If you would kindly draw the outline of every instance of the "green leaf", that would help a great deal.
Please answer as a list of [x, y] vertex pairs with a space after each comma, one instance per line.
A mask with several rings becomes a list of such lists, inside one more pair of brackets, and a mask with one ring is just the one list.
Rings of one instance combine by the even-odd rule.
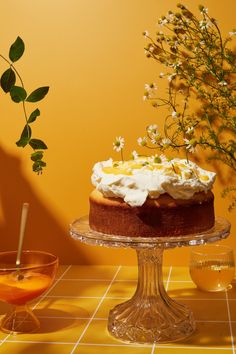
[[1, 84], [1, 86], [4, 92], [8, 93], [14, 84], [15, 84], [16, 80], [15, 72], [10, 68], [9, 68], [2, 74], [0, 82]]
[[9, 52], [9, 57], [12, 62], [16, 62], [23, 54], [25, 49], [25, 46], [23, 40], [18, 36], [16, 40], [11, 46]]
[[27, 96], [27, 93], [24, 88], [17, 86], [12, 86], [10, 90], [10, 94], [11, 98], [14, 102], [19, 103], [19, 102], [24, 101]]
[[31, 133], [31, 129], [29, 125], [25, 125], [24, 129], [23, 130], [20, 138], [16, 143], [17, 146], [20, 147], [25, 147], [29, 142], [31, 137], [32, 131]]
[[31, 102], [36, 102], [42, 100], [48, 92], [49, 91], [49, 87], [47, 86], [45, 87], [41, 87], [35, 90], [27, 97], [26, 101]]
[[35, 121], [36, 119], [40, 114], [40, 113], [39, 109], [37, 109], [33, 111], [28, 119], [28, 123], [31, 123]]
[[29, 144], [34, 150], [39, 149], [43, 149], [41, 150], [47, 149], [47, 146], [42, 140], [38, 139], [31, 139], [29, 142]]
[[41, 161], [36, 161], [34, 162], [32, 167], [33, 171], [39, 174], [42, 173], [42, 170], [44, 166], [45, 168], [46, 164], [44, 161], [40, 160]]
[[37, 151], [31, 154], [31, 160], [33, 161], [37, 161], [42, 160], [43, 156], [43, 152], [41, 151]]

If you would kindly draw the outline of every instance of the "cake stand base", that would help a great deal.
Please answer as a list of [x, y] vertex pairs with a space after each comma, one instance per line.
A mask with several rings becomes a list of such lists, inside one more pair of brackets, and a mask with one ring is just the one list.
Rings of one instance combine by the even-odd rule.
[[108, 329], [111, 334], [117, 338], [128, 342], [137, 343], [171, 342], [186, 338], [194, 332], [195, 328], [195, 324], [191, 310], [187, 307], [175, 301], [168, 296], [163, 285], [162, 274], [162, 261], [163, 249], [154, 248], [148, 249], [137, 250], [139, 274], [137, 288], [135, 294], [130, 300], [118, 305], [110, 311], [108, 323]]

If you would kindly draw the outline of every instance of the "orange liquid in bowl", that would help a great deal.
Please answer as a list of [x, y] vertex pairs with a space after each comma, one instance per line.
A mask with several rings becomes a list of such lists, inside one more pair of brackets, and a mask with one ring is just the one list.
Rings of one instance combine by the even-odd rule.
[[17, 272], [5, 274], [0, 274], [0, 300], [11, 304], [18, 305], [23, 305], [28, 302], [41, 295], [44, 291], [48, 289], [50, 285], [52, 280], [50, 276], [36, 272], [30, 271], [28, 272], [23, 272], [21, 273]]

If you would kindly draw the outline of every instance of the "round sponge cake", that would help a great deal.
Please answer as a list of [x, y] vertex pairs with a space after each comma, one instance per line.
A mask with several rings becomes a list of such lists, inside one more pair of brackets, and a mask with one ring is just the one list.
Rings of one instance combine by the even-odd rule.
[[173, 198], [167, 193], [162, 194], [156, 199], [147, 198], [144, 204], [136, 207], [132, 207], [120, 198], [110, 198], [104, 197], [102, 193], [95, 189], [90, 196], [90, 206], [89, 219], [90, 229], [107, 234], [138, 237], [152, 237], [179, 236], [188, 234], [197, 233], [210, 229], [214, 224], [215, 219], [214, 214], [214, 195], [210, 190], [206, 192], [198, 192], [194, 194], [192, 198], [182, 200]]

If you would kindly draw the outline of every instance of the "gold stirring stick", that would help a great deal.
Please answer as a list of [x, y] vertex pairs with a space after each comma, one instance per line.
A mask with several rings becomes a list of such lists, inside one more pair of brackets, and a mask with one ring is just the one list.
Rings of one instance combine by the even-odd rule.
[[[25, 229], [27, 218], [29, 206], [29, 203], [23, 203], [21, 217], [20, 229], [19, 238], [17, 255], [16, 262], [16, 266], [19, 267], [20, 267], [21, 261], [21, 257], [23, 242], [25, 231]], [[19, 274], [18, 279], [19, 281], [21, 277], [21, 276]]]

